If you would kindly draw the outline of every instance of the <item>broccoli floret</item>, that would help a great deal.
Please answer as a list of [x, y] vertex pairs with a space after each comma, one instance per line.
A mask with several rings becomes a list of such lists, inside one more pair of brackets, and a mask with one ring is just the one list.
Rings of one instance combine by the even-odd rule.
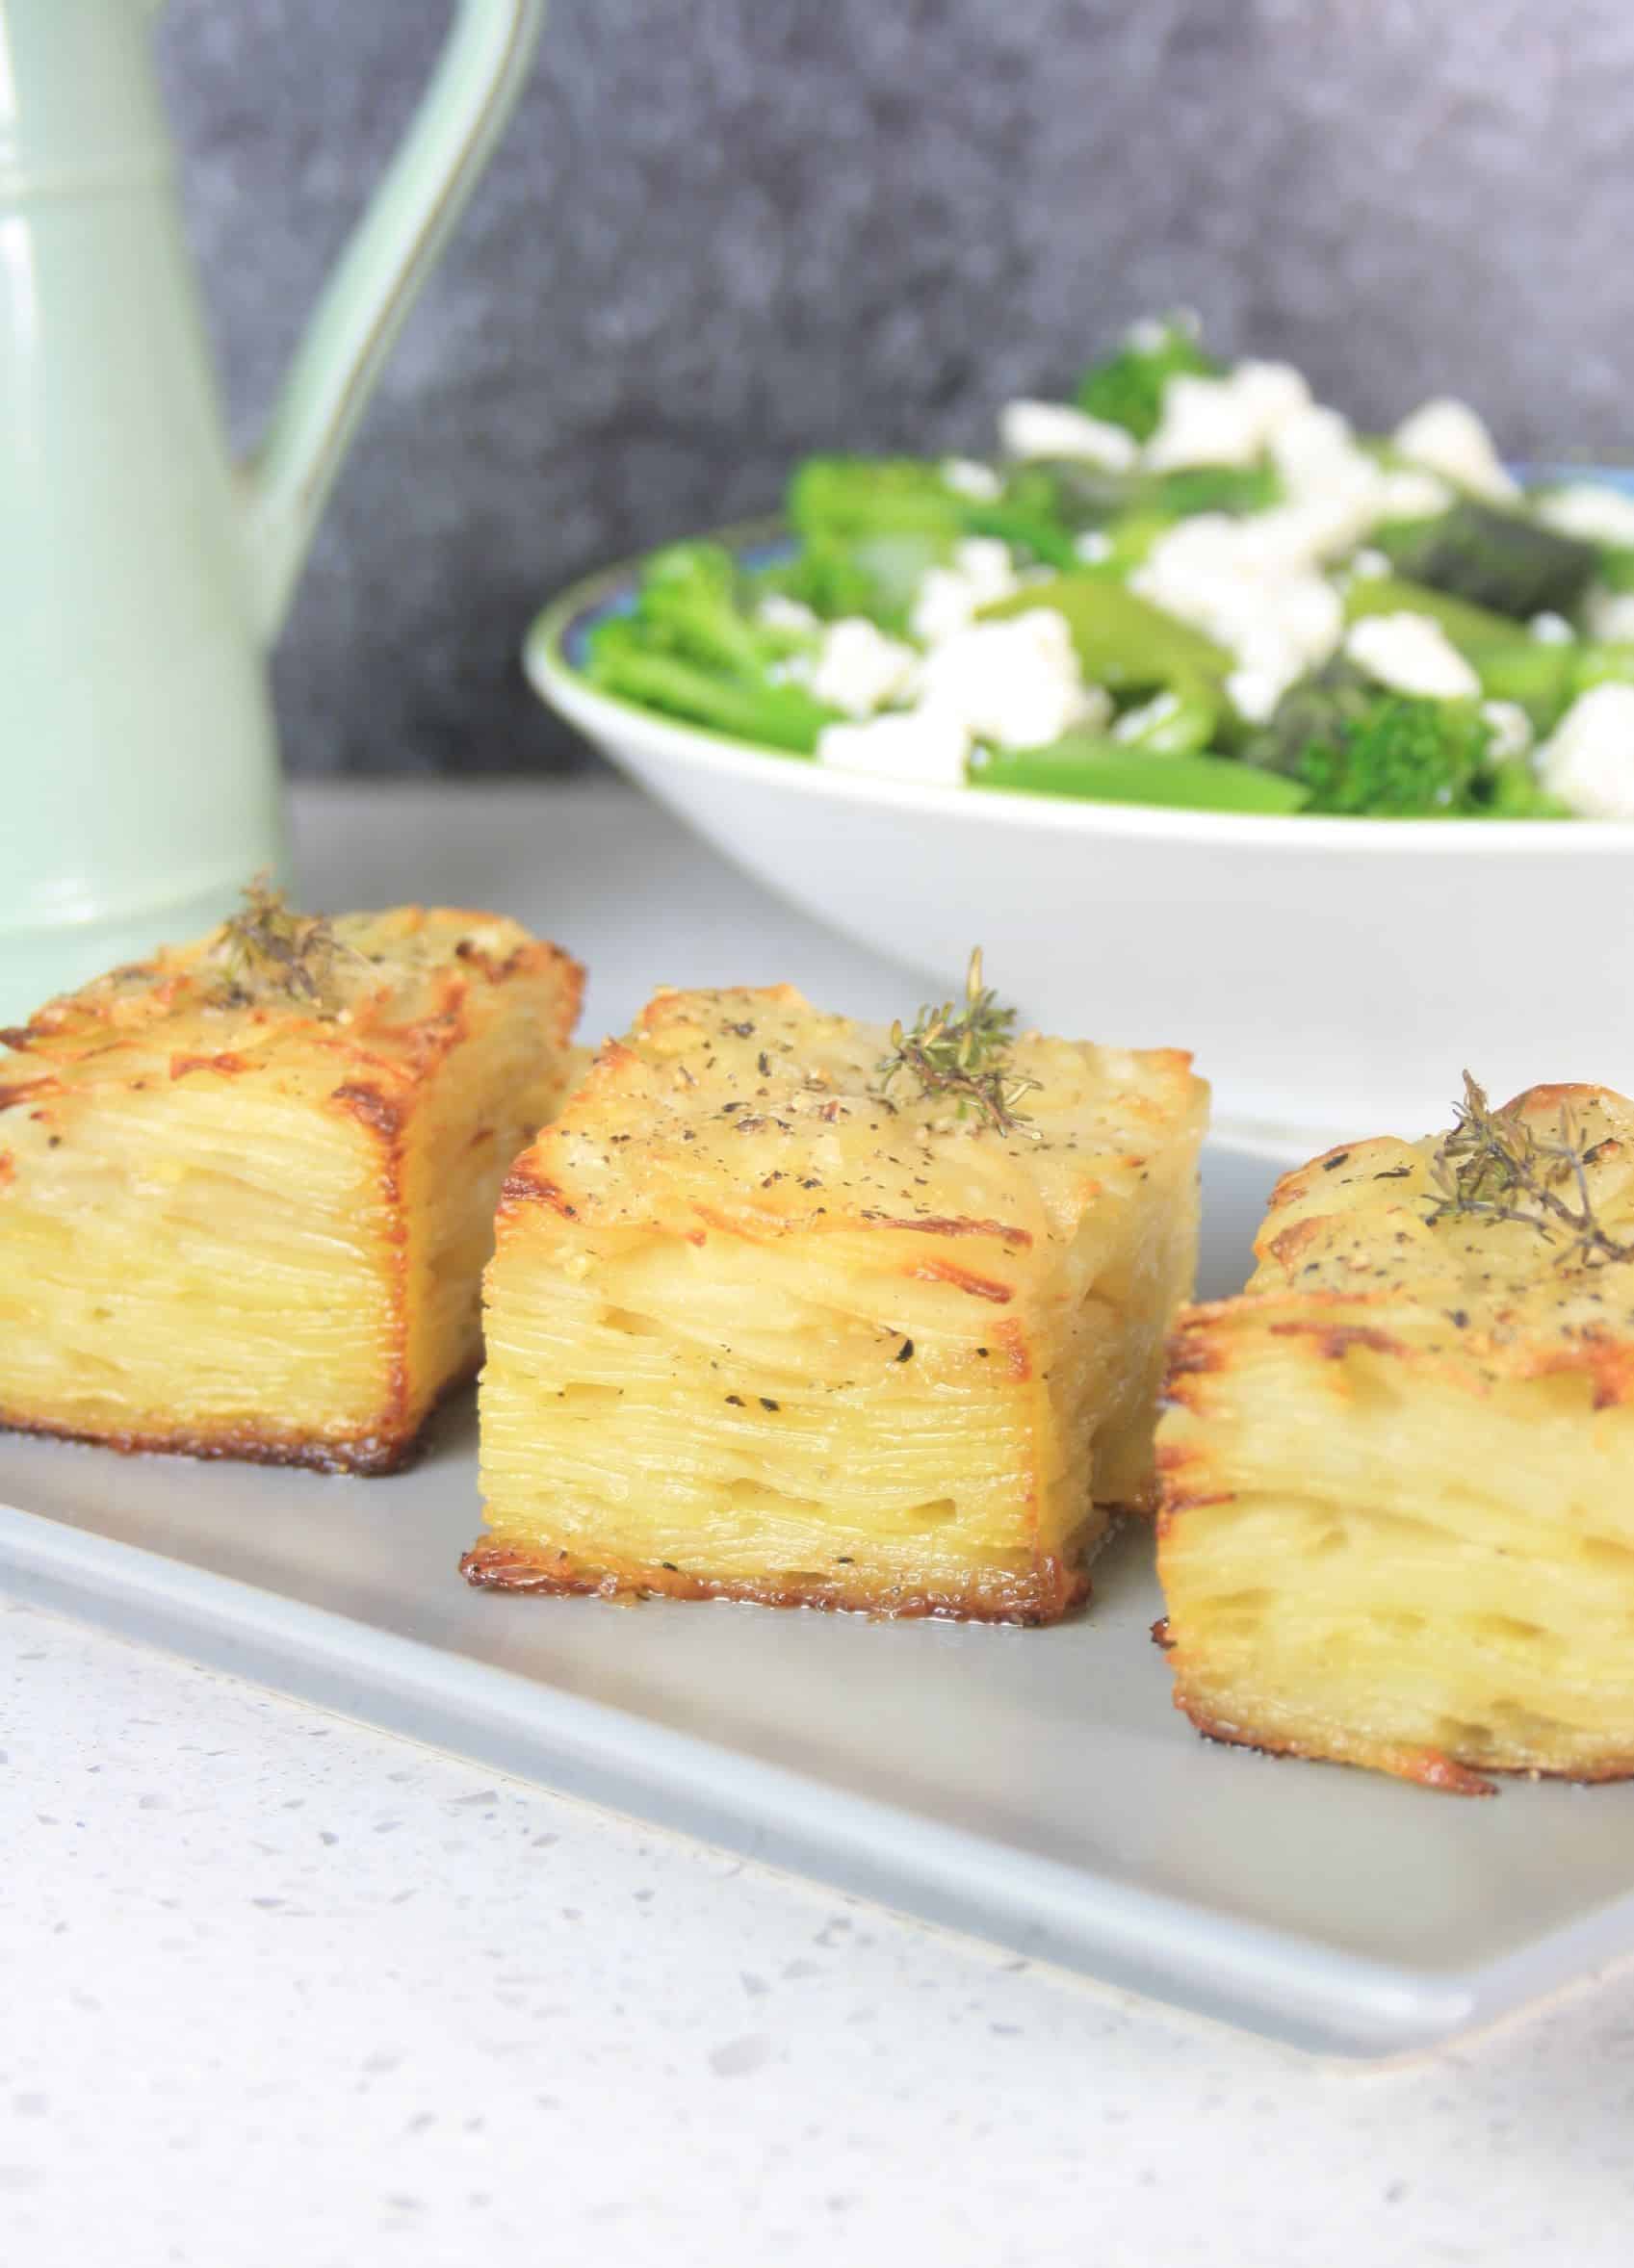
[[951, 555], [952, 542], [936, 535], [907, 532], [857, 538], [819, 535], [806, 538], [795, 559], [762, 572], [755, 581], [760, 592], [776, 591], [800, 601], [825, 619], [864, 615], [891, 632], [905, 630], [919, 585], [925, 570]]
[[967, 500], [947, 484], [938, 464], [912, 459], [855, 456], [812, 456], [797, 467], [787, 492], [787, 517], [797, 532], [807, 540], [850, 539], [911, 532], [953, 539], [964, 530]]
[[1308, 741], [1294, 773], [1310, 788], [1310, 812], [1344, 815], [1439, 816], [1474, 809], [1473, 791], [1490, 743], [1491, 730], [1475, 703], [1385, 694], [1332, 738]]
[[714, 670], [759, 683], [772, 664], [797, 650], [803, 642], [797, 633], [761, 623], [747, 610], [737, 565], [731, 554], [721, 545], [698, 543], [674, 545], [652, 555], [644, 568], [635, 615], [651, 647], [686, 657]]
[[1142, 441], [1149, 439], [1161, 420], [1163, 392], [1170, 377], [1177, 374], [1218, 375], [1223, 367], [1201, 348], [1188, 324], [1173, 320], [1157, 326], [1142, 326], [1116, 354], [1091, 367], [1079, 381], [1076, 399], [1086, 413], [1121, 426]]
[[1491, 730], [1473, 700], [1439, 700], [1403, 695], [1382, 687], [1341, 657], [1292, 687], [1280, 703], [1267, 727], [1250, 738], [1243, 753], [1248, 762], [1302, 781], [1310, 790], [1309, 812], [1338, 815], [1443, 816], [1479, 810]]
[[822, 456], [807, 460], [795, 474], [788, 494], [788, 518], [808, 546], [859, 548], [886, 540], [919, 545], [920, 567], [947, 554], [961, 536], [998, 537], [1050, 565], [1073, 564], [1072, 530], [1058, 513], [1054, 482], [1035, 466], [1017, 467], [994, 499], [974, 499], [948, 485], [940, 465], [906, 459]]
[[1076, 565], [1075, 525], [1062, 510], [1060, 488], [1050, 468], [1032, 463], [1012, 470], [999, 496], [990, 502], [963, 499], [963, 523], [966, 533], [998, 538], [1040, 563], [1066, 570]]
[[1570, 807], [1545, 789], [1536, 778], [1529, 763], [1522, 760], [1512, 760], [1492, 766], [1477, 786], [1477, 809], [1488, 816], [1513, 818], [1569, 818], [1575, 815]]
[[801, 684], [782, 679], [779, 666], [815, 641], [800, 631], [763, 623], [749, 612], [733, 556], [720, 545], [677, 545], [654, 555], [646, 565], [633, 612], [609, 618], [589, 637], [587, 675], [606, 691], [737, 737], [800, 753], [812, 753], [822, 727], [836, 716]]
[[1541, 612], [1570, 613], [1580, 601], [1597, 564], [1596, 549], [1530, 519], [1465, 499], [1433, 519], [1380, 528], [1371, 538], [1401, 577], [1519, 621]]
[[1266, 724], [1244, 735], [1240, 743], [1242, 760], [1257, 767], [1295, 776], [1308, 745], [1339, 743], [1350, 728], [1366, 718], [1381, 689], [1359, 666], [1340, 656], [1295, 683], [1281, 699]]
[[737, 738], [805, 756], [814, 753], [820, 730], [839, 716], [797, 683], [758, 683], [713, 672], [694, 659], [654, 642], [637, 616], [617, 616], [601, 623], [590, 634], [586, 673], [601, 689], [634, 703]]

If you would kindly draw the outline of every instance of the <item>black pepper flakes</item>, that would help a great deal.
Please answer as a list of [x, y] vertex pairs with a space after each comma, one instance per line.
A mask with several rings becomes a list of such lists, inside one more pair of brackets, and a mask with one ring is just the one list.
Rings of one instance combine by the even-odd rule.
[[780, 1403], [770, 1398], [762, 1395], [759, 1399], [762, 1408], [769, 1412], [778, 1412], [780, 1408]]
[[1321, 1162], [1324, 1173], [1331, 1173], [1348, 1161], [1351, 1153], [1347, 1148], [1324, 1158]]
[[915, 1344], [912, 1338], [904, 1338], [903, 1342], [895, 1358], [897, 1363], [904, 1363], [913, 1358], [915, 1352]]

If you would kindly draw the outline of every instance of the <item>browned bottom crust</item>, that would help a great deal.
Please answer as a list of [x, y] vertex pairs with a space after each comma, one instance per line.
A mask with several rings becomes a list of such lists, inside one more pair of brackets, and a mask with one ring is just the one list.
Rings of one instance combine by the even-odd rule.
[[1438, 1791], [1472, 1798], [1498, 1794], [1497, 1778], [1554, 1779], [1584, 1786], [1608, 1784], [1634, 1777], [1634, 1758], [1616, 1761], [1591, 1770], [1576, 1772], [1535, 1766], [1505, 1766], [1484, 1762], [1478, 1769], [1455, 1755], [1431, 1747], [1375, 1745], [1359, 1740], [1348, 1752], [1267, 1739], [1210, 1716], [1177, 1689], [1172, 1701], [1206, 1740], [1266, 1755], [1375, 1770]]
[[263, 1421], [247, 1420], [207, 1431], [177, 1428], [148, 1433], [62, 1426], [0, 1410], [0, 1430], [76, 1442], [109, 1449], [125, 1456], [158, 1454], [249, 1462], [357, 1477], [382, 1477], [407, 1470], [425, 1454], [435, 1420], [444, 1405], [470, 1381], [474, 1368], [446, 1385], [414, 1429], [383, 1429], [339, 1440], [282, 1433]]
[[1053, 1622], [1088, 1599], [1091, 1589], [1084, 1550], [1043, 1557], [1026, 1576], [978, 1582], [954, 1589], [876, 1586], [843, 1575], [822, 1584], [707, 1578], [669, 1565], [610, 1562], [591, 1566], [559, 1551], [490, 1540], [480, 1541], [460, 1560], [460, 1572], [475, 1587], [540, 1594], [636, 1598], [655, 1595], [690, 1600], [725, 1600], [777, 1607], [857, 1612], [885, 1619], [935, 1618], [1038, 1626]]

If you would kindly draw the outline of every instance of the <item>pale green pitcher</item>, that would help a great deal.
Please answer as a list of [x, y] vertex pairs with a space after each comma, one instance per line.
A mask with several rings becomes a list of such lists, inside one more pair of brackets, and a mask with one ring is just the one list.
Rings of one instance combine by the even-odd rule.
[[264, 664], [346, 446], [399, 326], [506, 120], [536, 42], [544, 0], [461, 0], [428, 91], [312, 317], [255, 461], [237, 470], [228, 460], [148, 45], [156, 0], [0, 0], [0, 1025], [99, 970], [209, 927], [256, 870], [281, 862], [278, 772]]

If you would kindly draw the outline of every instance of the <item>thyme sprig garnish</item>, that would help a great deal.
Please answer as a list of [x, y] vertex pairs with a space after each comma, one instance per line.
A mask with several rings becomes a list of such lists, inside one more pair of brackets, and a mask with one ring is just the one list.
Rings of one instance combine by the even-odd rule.
[[1465, 1070], [1464, 1102], [1456, 1107], [1455, 1124], [1433, 1153], [1428, 1173], [1436, 1194], [1425, 1219], [1430, 1225], [1454, 1218], [1515, 1222], [1536, 1230], [1547, 1243], [1564, 1240], [1556, 1260], [1576, 1256], [1586, 1263], [1634, 1259], [1634, 1244], [1614, 1239], [1595, 1217], [1586, 1173], [1596, 1152], [1569, 1106], [1562, 1105], [1554, 1140], [1542, 1139], [1528, 1121], [1511, 1109], [1493, 1109], [1480, 1084]]
[[224, 972], [226, 1000], [242, 1004], [271, 992], [309, 1005], [320, 1018], [334, 1018], [346, 1004], [342, 977], [347, 967], [371, 968], [366, 957], [339, 940], [328, 917], [296, 913], [264, 872], [245, 887], [245, 908], [226, 921], [212, 953]]
[[974, 1114], [996, 1131], [1037, 1141], [1040, 1132], [1016, 1106], [1041, 1083], [1010, 1070], [1007, 1059], [1014, 1038], [1016, 1010], [999, 1006], [995, 992], [982, 982], [982, 953], [977, 947], [970, 958], [964, 1007], [949, 1002], [938, 1008], [922, 1007], [911, 1030], [895, 1020], [891, 1029], [891, 1053], [879, 1061], [880, 1094], [889, 1101], [893, 1086], [904, 1078], [915, 1081], [923, 1099], [947, 1102], [959, 1120]]

